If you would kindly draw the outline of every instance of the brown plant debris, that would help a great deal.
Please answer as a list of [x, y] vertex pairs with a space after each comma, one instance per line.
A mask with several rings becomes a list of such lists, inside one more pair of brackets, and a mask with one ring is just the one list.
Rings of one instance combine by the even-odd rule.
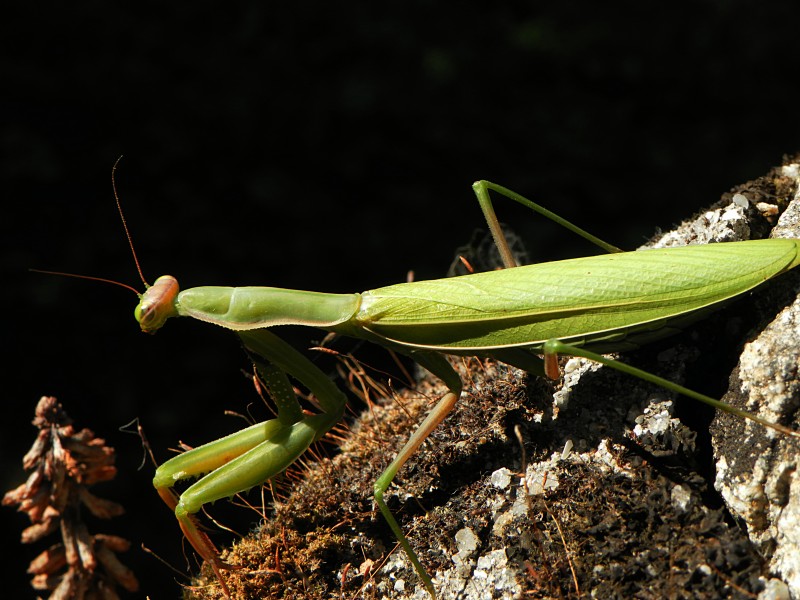
[[112, 600], [119, 597], [116, 590], [119, 586], [131, 592], [138, 590], [138, 582], [133, 573], [118, 560], [117, 553], [127, 551], [131, 543], [117, 536], [90, 533], [82, 518], [82, 510], [86, 509], [95, 517], [106, 519], [123, 514], [122, 505], [94, 496], [88, 488], [96, 483], [113, 479], [116, 474], [114, 449], [108, 446], [89, 429], [76, 430], [60, 403], [53, 397], [43, 396], [37, 405], [33, 423], [40, 431], [32, 447], [23, 458], [23, 467], [31, 474], [25, 483], [5, 494], [2, 502], [4, 506], [16, 505], [19, 511], [27, 513], [32, 524], [22, 532], [21, 543], [33, 543], [58, 530], [62, 540], [41, 553], [30, 564], [28, 572], [33, 575], [31, 584], [34, 589], [50, 591], [50, 600]]

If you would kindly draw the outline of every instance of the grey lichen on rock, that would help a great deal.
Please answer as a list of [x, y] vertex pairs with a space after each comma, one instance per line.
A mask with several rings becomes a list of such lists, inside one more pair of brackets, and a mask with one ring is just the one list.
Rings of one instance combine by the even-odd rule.
[[[771, 571], [786, 583], [794, 598], [800, 597], [800, 475], [798, 471], [800, 444], [797, 440], [724, 416], [712, 430], [717, 468], [716, 487], [733, 513], [745, 524], [750, 537], [767, 560]], [[775, 284], [756, 306], [788, 304], [745, 346], [724, 400], [774, 421], [791, 424], [800, 407], [800, 280], [793, 272]], [[800, 238], [800, 189], [792, 202], [782, 214], [770, 237]], [[782, 167], [784, 177], [800, 182], [800, 166], [796, 163]]]

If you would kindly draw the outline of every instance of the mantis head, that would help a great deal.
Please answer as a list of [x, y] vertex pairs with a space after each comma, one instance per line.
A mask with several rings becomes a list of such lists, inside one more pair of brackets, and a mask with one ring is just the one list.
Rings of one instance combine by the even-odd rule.
[[178, 282], [173, 276], [165, 275], [160, 277], [140, 296], [140, 300], [134, 312], [135, 317], [144, 333], [153, 333], [162, 327], [167, 319], [178, 314], [175, 303], [179, 290]]

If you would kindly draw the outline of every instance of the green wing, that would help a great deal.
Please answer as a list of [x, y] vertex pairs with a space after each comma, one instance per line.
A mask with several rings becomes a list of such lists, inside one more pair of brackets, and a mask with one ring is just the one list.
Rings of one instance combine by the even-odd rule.
[[446, 279], [399, 284], [365, 292], [355, 320], [368, 331], [384, 339], [404, 345], [442, 350], [473, 350], [520, 347], [536, 350], [551, 338], [600, 349], [633, 346], [670, 334], [674, 329], [800, 263], [799, 241], [778, 239], [691, 246], [612, 254], [546, 263]]

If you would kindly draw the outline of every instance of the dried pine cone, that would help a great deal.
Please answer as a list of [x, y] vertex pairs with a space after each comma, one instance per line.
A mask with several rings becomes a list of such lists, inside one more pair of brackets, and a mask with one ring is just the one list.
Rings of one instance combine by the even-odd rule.
[[81, 509], [86, 508], [96, 517], [106, 519], [123, 514], [122, 505], [96, 497], [87, 488], [97, 482], [113, 479], [116, 473], [114, 450], [87, 428], [76, 432], [60, 403], [53, 397], [41, 397], [33, 424], [40, 429], [36, 441], [23, 459], [23, 467], [31, 473], [26, 482], [3, 496], [2, 505], [17, 505], [19, 510], [27, 513], [32, 524], [22, 532], [22, 543], [32, 543], [59, 529], [62, 541], [43, 552], [31, 562], [28, 571], [33, 575], [32, 588], [39, 590], [51, 590], [50, 599], [112, 600], [118, 598], [115, 587], [120, 586], [129, 591], [138, 590], [138, 582], [132, 572], [117, 559], [116, 553], [126, 551], [131, 544], [122, 538], [101, 534], [90, 534], [81, 517]]

